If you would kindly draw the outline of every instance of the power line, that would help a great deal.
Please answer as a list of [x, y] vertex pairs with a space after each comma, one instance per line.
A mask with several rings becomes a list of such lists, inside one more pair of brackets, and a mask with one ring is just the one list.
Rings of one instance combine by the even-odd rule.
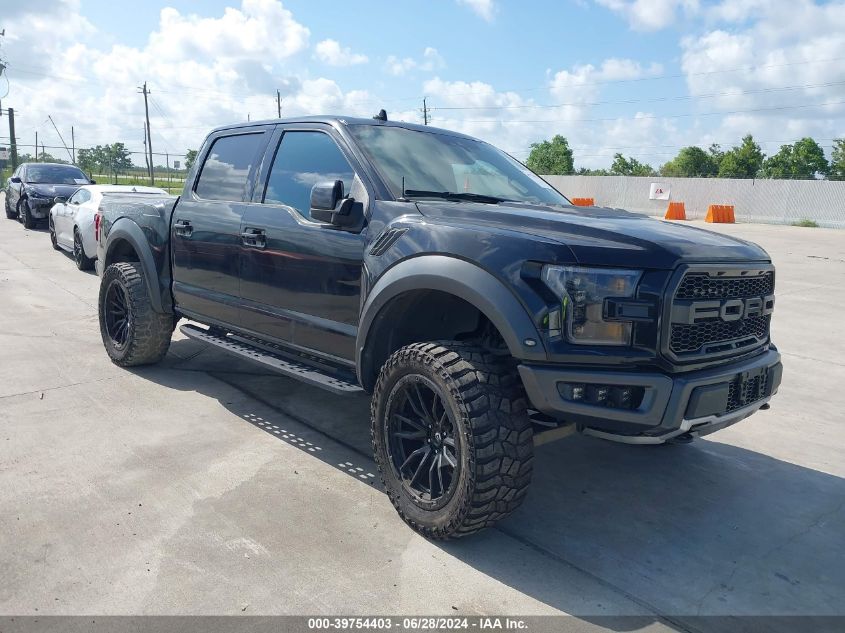
[[490, 110], [501, 110], [546, 108], [550, 109], [569, 106], [578, 107], [618, 104], [624, 105], [629, 104], [655, 102], [678, 101], [704, 99], [786, 91], [844, 85], [845, 81], [838, 81], [819, 84], [809, 84], [748, 90], [697, 95], [681, 95], [665, 97], [656, 97], [640, 99], [608, 100], [603, 101], [581, 102], [577, 101], [553, 104], [529, 104], [498, 106], [494, 105], [464, 106], [437, 106], [428, 108], [433, 111]]
[[[765, 69], [789, 67], [801, 65], [831, 63], [843, 61], [845, 57], [806, 60], [776, 64], [765, 64], [690, 73], [681, 73], [657, 75], [645, 77], [593, 81], [589, 82], [574, 82], [557, 85], [556, 88], [573, 88], [597, 85], [603, 85], [649, 81], [674, 78], [680, 78], [711, 75]], [[163, 93], [177, 94], [193, 92], [227, 96], [238, 98], [261, 97], [263, 93], [246, 93], [242, 91], [232, 92], [218, 90], [211, 88], [178, 84], [171, 84], [182, 90], [156, 89]], [[113, 85], [113, 83], [81, 75], [73, 77], [66, 75], [56, 75], [37, 70], [26, 70], [27, 66], [19, 66], [11, 65], [10, 70], [51, 78], [98, 83], [104, 85]], [[416, 96], [390, 99], [375, 99], [349, 102], [350, 105], [379, 104], [414, 101], [421, 97]], [[527, 92], [548, 89], [547, 83], [540, 86], [504, 89], [497, 92]], [[450, 92], [448, 96], [464, 96], [476, 94], [473, 92]]]
[[[845, 57], [824, 59], [808, 60], [779, 64], [756, 65], [692, 73], [683, 73], [656, 75], [644, 77], [602, 80], [587, 82], [574, 82], [556, 85], [557, 88], [573, 88], [589, 86], [652, 81], [664, 79], [681, 78], [747, 71], [771, 68], [787, 67], [799, 65], [822, 63], [831, 63], [845, 60]], [[541, 86], [526, 88], [515, 88], [499, 90], [499, 92], [529, 92], [546, 89], [550, 86], [546, 84]], [[451, 96], [466, 96], [476, 94], [473, 92], [465, 92], [461, 93], [452, 93]]]
[[694, 117], [716, 116], [747, 113], [809, 108], [844, 104], [845, 100], [814, 104], [807, 104], [771, 107], [700, 113], [691, 113], [667, 115], [640, 115], [632, 117], [575, 118], [571, 119], [549, 119], [527, 120], [481, 119], [457, 119], [463, 123], [499, 123], [503, 124], [528, 123], [589, 122], [596, 122], [626, 120], [668, 119]]

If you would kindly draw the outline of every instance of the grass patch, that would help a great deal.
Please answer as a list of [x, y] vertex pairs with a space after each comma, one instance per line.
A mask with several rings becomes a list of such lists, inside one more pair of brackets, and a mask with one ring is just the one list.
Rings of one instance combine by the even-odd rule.
[[802, 219], [792, 223], [792, 226], [811, 228], [818, 228], [819, 226], [817, 222], [813, 220], [809, 219]]
[[[100, 184], [139, 185], [146, 186], [150, 186], [149, 177], [145, 174], [119, 174], [116, 176], [112, 174], [93, 174], [93, 178]], [[169, 176], [163, 173], [155, 172], [155, 186], [165, 189], [170, 193], [181, 193], [184, 185], [184, 175], [172, 174]]]

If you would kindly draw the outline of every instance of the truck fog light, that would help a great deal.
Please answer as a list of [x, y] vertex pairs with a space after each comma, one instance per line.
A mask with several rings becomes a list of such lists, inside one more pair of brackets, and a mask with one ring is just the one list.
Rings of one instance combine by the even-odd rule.
[[630, 408], [630, 404], [632, 399], [632, 391], [630, 387], [617, 387], [613, 389], [612, 402], [612, 406], [619, 408]]
[[587, 388], [587, 400], [592, 403], [603, 404], [606, 402], [609, 394], [609, 387], [605, 385], [589, 385]]
[[584, 384], [578, 383], [558, 383], [558, 390], [560, 394], [565, 400], [574, 401], [583, 401], [586, 394], [586, 388]]

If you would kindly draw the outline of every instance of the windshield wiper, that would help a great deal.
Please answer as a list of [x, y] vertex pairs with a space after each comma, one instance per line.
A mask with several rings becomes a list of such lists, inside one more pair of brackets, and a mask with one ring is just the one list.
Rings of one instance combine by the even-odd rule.
[[495, 204], [508, 201], [507, 199], [489, 195], [467, 192], [442, 192], [410, 189], [404, 191], [404, 197], [428, 197], [439, 198], [449, 200], [464, 200], [482, 203]]

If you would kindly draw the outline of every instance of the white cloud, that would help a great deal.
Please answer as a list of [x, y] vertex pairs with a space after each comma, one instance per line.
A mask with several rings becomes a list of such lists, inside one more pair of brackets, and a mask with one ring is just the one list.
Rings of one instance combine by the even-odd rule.
[[566, 109], [572, 116], [583, 113], [584, 107], [595, 100], [600, 92], [602, 84], [609, 82], [633, 80], [656, 76], [663, 72], [663, 67], [656, 62], [645, 66], [633, 60], [620, 58], [610, 58], [603, 61], [598, 68], [590, 64], [572, 66], [571, 70], [562, 70], [554, 73], [549, 82], [549, 92], [557, 101], [564, 101], [570, 104]]
[[467, 6], [476, 14], [488, 22], [493, 20], [496, 10], [493, 0], [457, 0], [459, 4], [462, 4]]
[[368, 62], [368, 57], [363, 54], [353, 53], [349, 47], [344, 48], [335, 40], [331, 39], [327, 39], [318, 43], [315, 47], [315, 55], [321, 61], [329, 65], [338, 67], [362, 64]]
[[631, 28], [640, 31], [654, 31], [663, 29], [675, 23], [679, 8], [687, 14], [696, 14], [699, 10], [699, 0], [594, 0], [597, 4], [601, 5], [622, 16], [628, 21]]
[[[682, 54], [681, 62], [690, 95], [702, 97], [697, 107], [700, 112], [736, 112], [714, 120], [715, 134], [724, 138], [736, 138], [751, 131], [760, 140], [777, 141], [765, 149], [771, 154], [779, 144], [807, 135], [826, 140], [844, 132], [845, 104], [835, 103], [843, 101], [842, 85], [845, 80], [845, 66], [839, 61], [824, 61], [845, 58], [845, 4], [816, 4], [807, 0], [769, 0], [764, 8], [753, 0], [743, 0], [733, 7], [725, 3], [714, 8], [710, 18], [741, 22], [749, 18], [748, 7], [756, 7], [755, 19], [745, 28], [716, 29], [681, 40]], [[711, 99], [706, 95], [721, 95]]]
[[[654, 146], [691, 142], [676, 127], [673, 122], [657, 118], [650, 112], [637, 112], [634, 116], [604, 117], [594, 115], [591, 103], [601, 95], [601, 82], [648, 77], [664, 72], [659, 64], [642, 65], [631, 60], [611, 58], [596, 66], [584, 65], [553, 73], [548, 84], [548, 94], [538, 102], [513, 91], [497, 91], [492, 85], [482, 82], [445, 81], [437, 78], [425, 82], [423, 89], [432, 107], [432, 125], [460, 131], [483, 139], [513, 154], [522, 161], [527, 157], [530, 143], [550, 138], [556, 134], [564, 135], [574, 147], [576, 167], [607, 167], [612, 162], [613, 154], [619, 152], [656, 166], [672, 157], [660, 155], [667, 150]], [[553, 107], [548, 102], [567, 104]]]
[[285, 9], [280, 1], [272, 0], [242, 0], [241, 9], [227, 7], [220, 18], [204, 18], [194, 15], [184, 15], [172, 7], [161, 9], [159, 29], [150, 36], [150, 48], [156, 50], [161, 57], [181, 59], [196, 57], [254, 58], [261, 56], [266, 60], [280, 60], [291, 56], [307, 47], [310, 34], [309, 29], [296, 21], [291, 12]]
[[400, 76], [414, 70], [426, 72], [431, 72], [445, 67], [445, 61], [436, 49], [432, 47], [426, 47], [420, 59], [408, 57], [401, 58], [393, 55], [388, 56], [386, 60], [385, 67], [388, 73], [395, 76]]
[[[60, 140], [46, 120], [50, 113], [68, 142], [71, 124], [75, 127], [77, 147], [122, 141], [135, 152], [134, 162], [143, 164], [142, 145], [143, 100], [136, 88], [146, 80], [151, 91], [150, 111], [154, 150], [178, 159], [187, 148], [197, 148], [209, 128], [229, 122], [276, 117], [276, 88], [282, 92], [283, 115], [325, 113], [372, 114], [374, 99], [364, 90], [345, 91], [331, 78], [309, 76], [300, 56], [308, 47], [309, 31], [278, 0], [243, 0], [239, 8], [229, 8], [211, 17], [182, 14], [172, 8], [161, 11], [159, 24], [143, 46], [97, 47], [104, 38], [93, 37], [94, 29], [79, 13], [78, 0], [65, 0], [61, 3], [33, 0], [3, 17], [7, 35], [3, 50], [9, 62], [10, 93], [3, 107], [16, 107], [21, 152], [30, 152], [36, 129], [44, 145], [60, 146]], [[50, 153], [61, 157], [65, 150], [47, 148]], [[44, 35], [24, 38], [18, 34], [34, 32]], [[164, 163], [164, 155], [155, 160]]]

